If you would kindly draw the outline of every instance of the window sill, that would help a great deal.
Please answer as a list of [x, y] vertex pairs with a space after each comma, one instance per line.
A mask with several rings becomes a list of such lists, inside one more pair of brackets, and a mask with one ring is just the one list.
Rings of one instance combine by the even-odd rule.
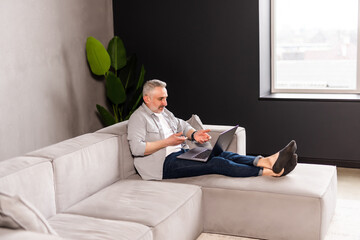
[[271, 93], [269, 94], [265, 94], [263, 95], [258, 99], [263, 100], [307, 100], [332, 101], [360, 101], [360, 94], [320, 94], [306, 93]]

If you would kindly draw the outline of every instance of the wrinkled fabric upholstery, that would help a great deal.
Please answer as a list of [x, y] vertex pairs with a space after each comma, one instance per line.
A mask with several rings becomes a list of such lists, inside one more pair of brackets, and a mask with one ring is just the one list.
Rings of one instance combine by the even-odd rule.
[[24, 156], [8, 159], [0, 162], [0, 191], [9, 195], [18, 195], [29, 202], [47, 218], [56, 214], [54, 185], [53, 180], [53, 169], [51, 164], [48, 159], [33, 157], [28, 157]]
[[57, 236], [47, 234], [37, 233], [29, 231], [21, 230], [16, 230], [4, 228], [0, 228], [0, 239], [3, 240], [76, 240], [74, 239], [69, 239]]
[[152, 181], [123, 180], [116, 183], [91, 196], [66, 210], [67, 213], [78, 214], [105, 219], [120, 220], [140, 223], [153, 228], [154, 239], [168, 239], [171, 232], [171, 239], [194, 239], [201, 233], [203, 225], [202, 220], [202, 207], [201, 209], [202, 194], [201, 189], [197, 186], [173, 183], [158, 182]]
[[134, 159], [130, 151], [130, 147], [127, 138], [127, 122], [129, 121], [123, 121], [123, 122], [113, 125], [110, 126], [99, 130], [97, 133], [104, 133], [118, 135], [119, 137], [119, 147], [120, 171], [120, 175], [122, 179], [124, 179], [136, 173], [136, 171], [134, 167]]
[[33, 205], [18, 195], [12, 196], [2, 193], [0, 193], [0, 226], [2, 227], [16, 229], [21, 229], [35, 232], [42, 233], [57, 235], [57, 233], [53, 230], [44, 217]]
[[94, 218], [85, 216], [68, 214], [58, 214], [49, 220], [50, 225], [58, 232], [58, 234], [64, 237], [79, 240], [126, 240], [130, 239], [137, 240], [152, 240], [152, 233], [150, 228], [144, 225], [132, 222], [118, 221]]
[[47, 158], [53, 162], [55, 179], [56, 196], [57, 206], [57, 211], [61, 212], [72, 205], [120, 179], [119, 154], [118, 146], [119, 142], [118, 136], [107, 134], [95, 133], [93, 134], [87, 134], [71, 139], [59, 143], [30, 153], [28, 155], [35, 155]]

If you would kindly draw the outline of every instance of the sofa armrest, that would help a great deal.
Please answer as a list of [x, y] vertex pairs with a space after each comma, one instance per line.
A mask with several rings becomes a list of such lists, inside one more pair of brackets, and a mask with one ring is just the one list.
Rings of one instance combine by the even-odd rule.
[[[227, 150], [228, 151], [234, 152], [243, 155], [247, 154], [246, 153], [246, 132], [244, 128], [242, 127], [238, 127], [231, 143]], [[204, 124], [205, 129], [209, 129], [211, 130], [210, 134], [211, 138], [210, 142], [213, 147], [219, 135], [223, 132], [229, 129], [234, 126], [216, 125], [214, 125]]]

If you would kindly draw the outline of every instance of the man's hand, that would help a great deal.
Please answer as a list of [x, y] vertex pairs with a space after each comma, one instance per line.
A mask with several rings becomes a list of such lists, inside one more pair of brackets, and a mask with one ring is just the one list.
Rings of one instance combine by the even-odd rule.
[[166, 139], [167, 141], [167, 145], [170, 146], [175, 146], [180, 144], [184, 142], [187, 139], [184, 135], [183, 137], [183, 132], [178, 132], [180, 133], [176, 133], [170, 136]]
[[194, 138], [198, 143], [202, 144], [210, 140], [211, 138], [212, 137], [208, 134], [206, 133], [210, 132], [210, 129], [205, 129], [207, 130], [199, 130], [194, 134]]

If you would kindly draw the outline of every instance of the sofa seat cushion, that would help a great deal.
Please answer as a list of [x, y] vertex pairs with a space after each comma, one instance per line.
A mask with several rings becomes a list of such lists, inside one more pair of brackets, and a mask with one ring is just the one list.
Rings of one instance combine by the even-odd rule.
[[216, 188], [262, 192], [267, 192], [290, 195], [300, 195], [310, 197], [321, 197], [327, 190], [331, 178], [336, 171], [336, 169], [332, 166], [309, 164], [298, 164], [294, 171], [286, 176], [278, 178], [272, 177], [260, 177], [238, 178], [233, 178], [215, 174], [196, 177], [173, 179], [165, 180], [168, 182], [174, 182], [198, 185], [207, 188]]
[[47, 234], [34, 232], [23, 230], [17, 230], [5, 228], [0, 228], [0, 239], [3, 240], [74, 240], [76, 239], [71, 239], [61, 238], [63, 237]]
[[332, 166], [309, 164], [298, 164], [294, 171], [282, 178], [266, 177], [234, 178], [218, 175], [211, 175], [187, 178], [181, 178], [166, 181], [194, 184], [202, 186], [204, 201], [204, 231], [269, 239], [320, 239], [324, 238], [334, 212], [336, 201], [337, 179], [336, 168]]
[[101, 219], [78, 215], [66, 214], [59, 214], [52, 217], [49, 221], [50, 225], [58, 232], [59, 236], [66, 238], [81, 240], [126, 240], [130, 239], [137, 240], [153, 240], [152, 233], [150, 228], [144, 225], [136, 223], [123, 221], [118, 221]]
[[203, 224], [201, 207], [202, 195], [201, 188], [197, 186], [173, 183], [137, 180], [121, 180], [93, 195], [66, 210], [67, 213], [79, 214], [104, 219], [128, 221], [140, 223], [153, 228], [154, 239], [170, 239], [170, 234], [172, 239], [195, 239], [202, 231]]

